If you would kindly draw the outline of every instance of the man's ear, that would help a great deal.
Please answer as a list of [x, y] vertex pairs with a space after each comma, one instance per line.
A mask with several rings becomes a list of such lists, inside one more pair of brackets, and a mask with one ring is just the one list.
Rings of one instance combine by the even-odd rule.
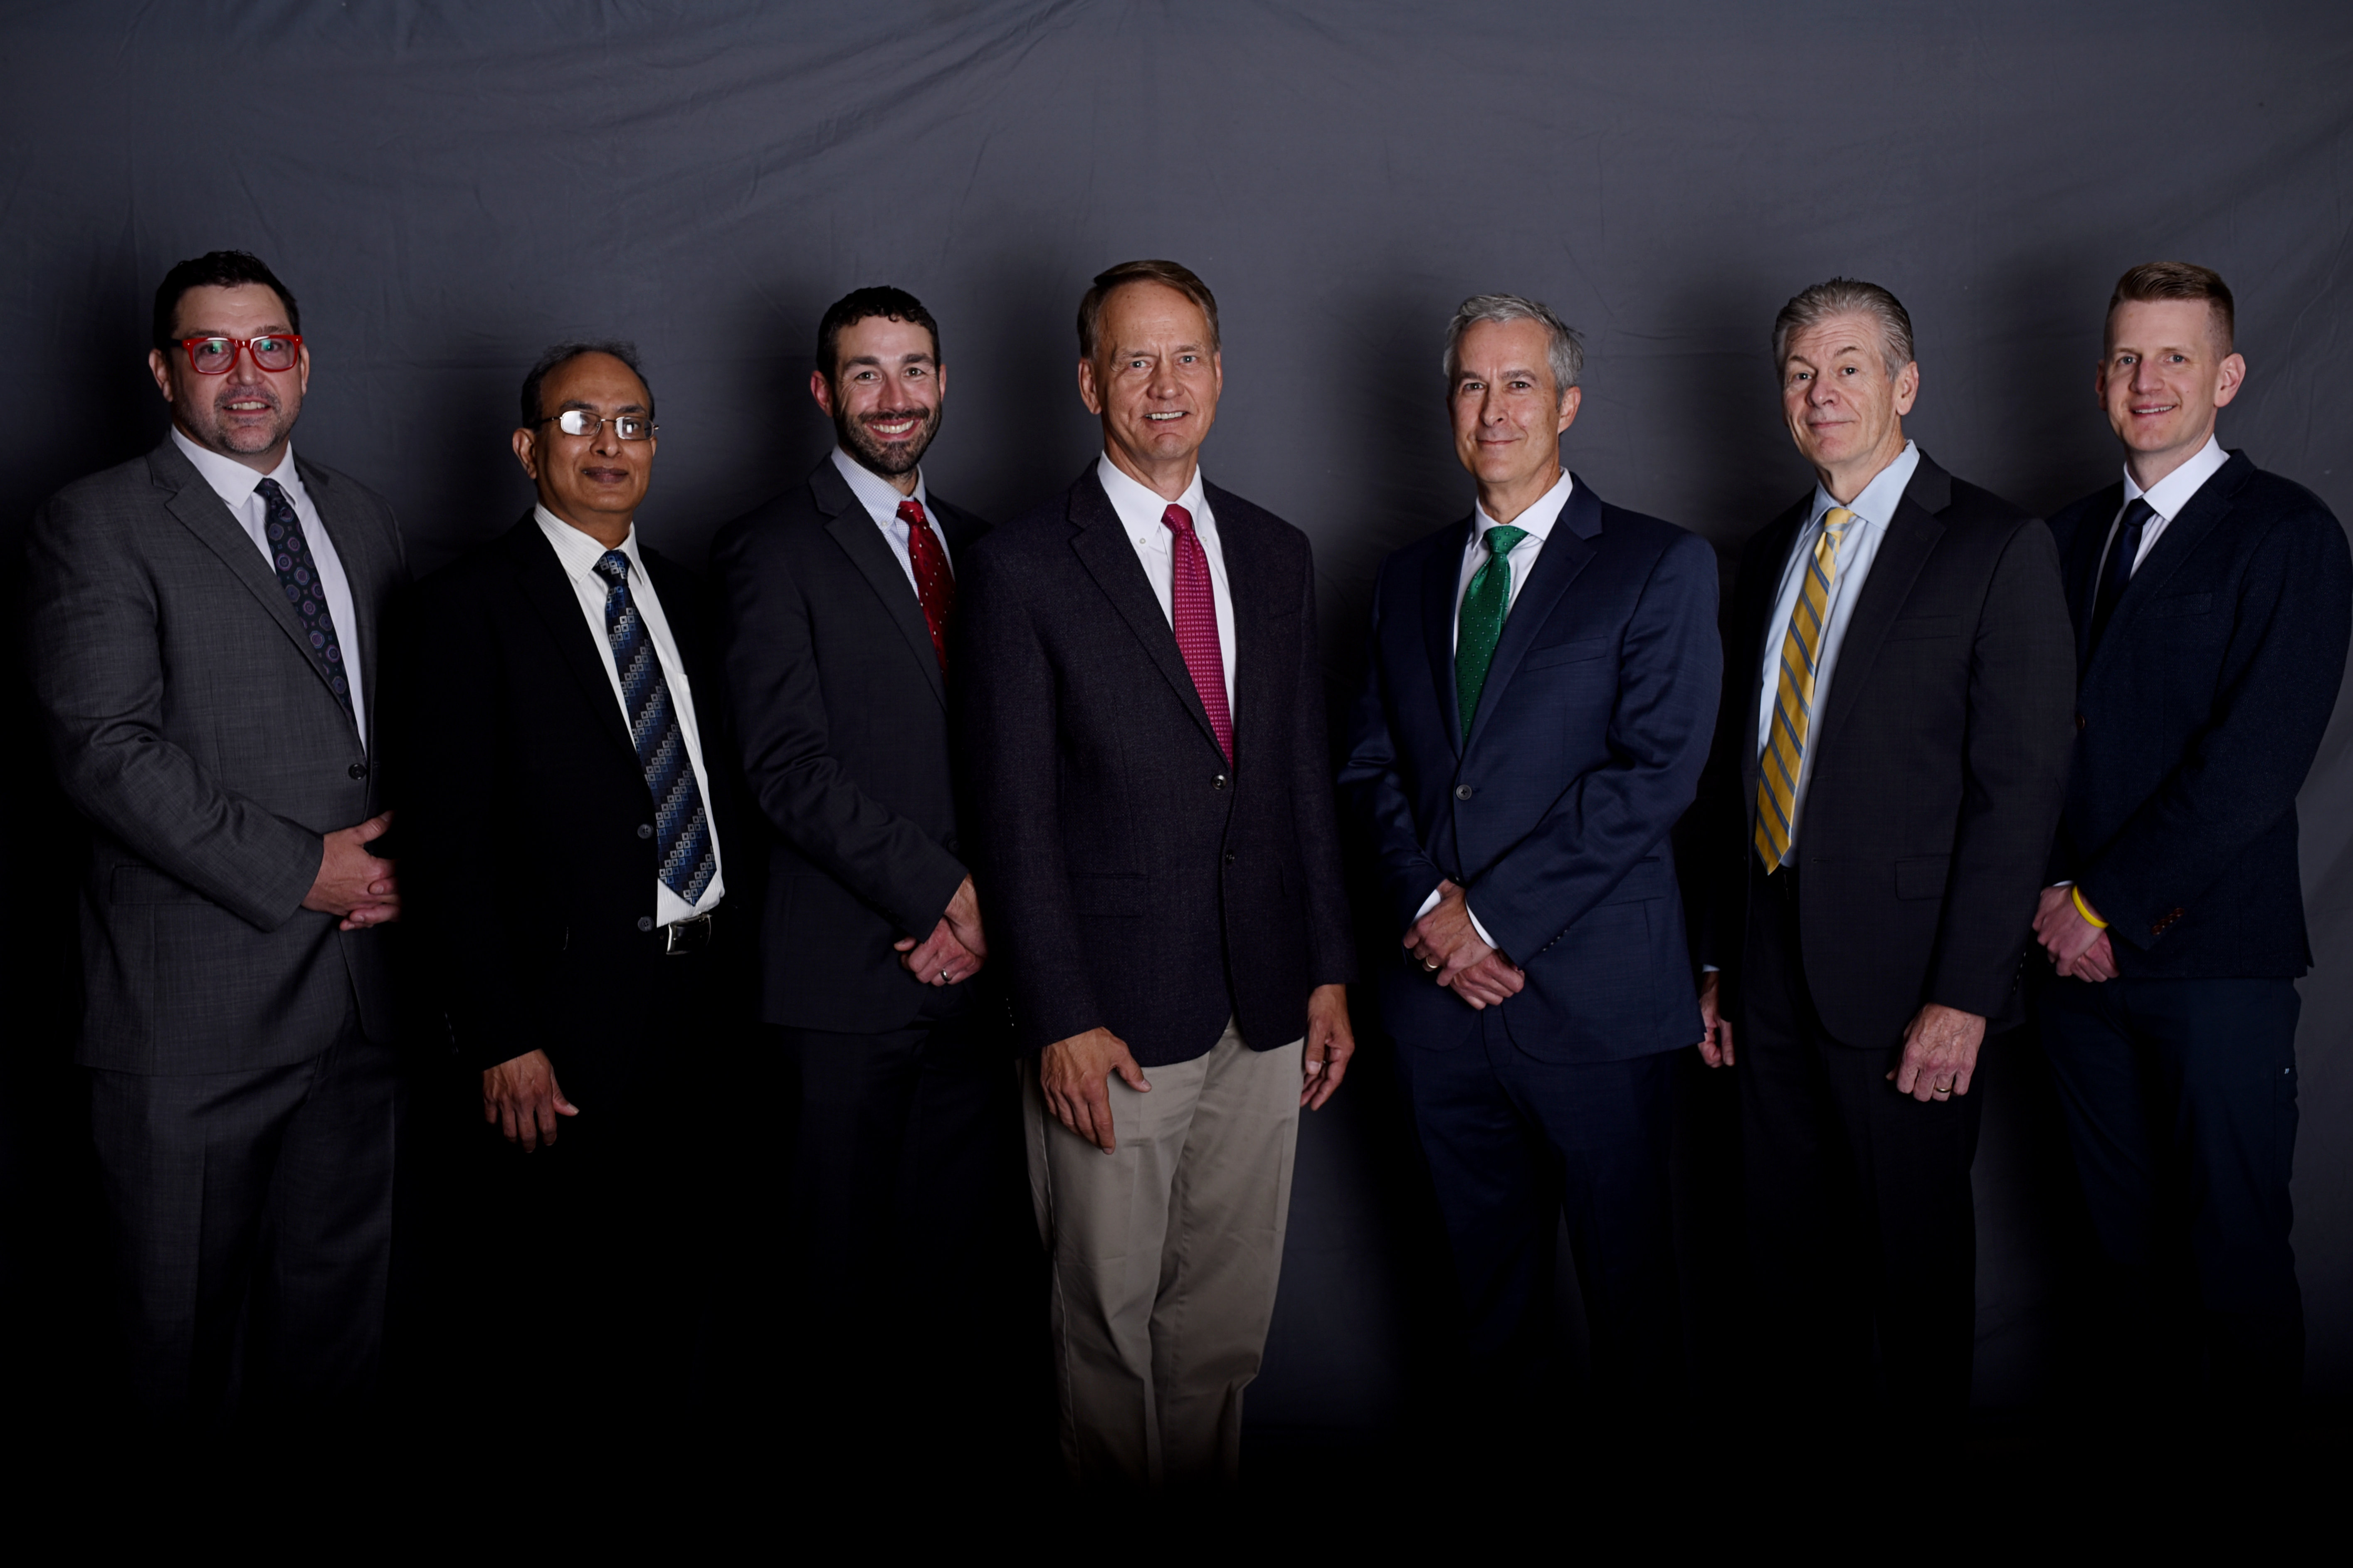
[[512, 447], [517, 459], [526, 473], [535, 483], [537, 477], [535, 459], [536, 440], [534, 432], [527, 426], [518, 426], [512, 434]]
[[1561, 394], [1559, 413], [1556, 434], [1566, 432], [1573, 423], [1581, 406], [1581, 387], [1573, 385]]
[[1083, 405], [1091, 415], [1100, 416], [1103, 411], [1103, 403], [1096, 382], [1094, 366], [1092, 361], [1082, 358], [1078, 362], [1077, 372], [1079, 390]]
[[169, 360], [164, 352], [151, 349], [148, 358], [149, 369], [157, 387], [167, 403], [174, 399], [173, 374]]
[[829, 379], [821, 369], [813, 369], [810, 375], [809, 389], [812, 398], [829, 420], [834, 416], [832, 391]]

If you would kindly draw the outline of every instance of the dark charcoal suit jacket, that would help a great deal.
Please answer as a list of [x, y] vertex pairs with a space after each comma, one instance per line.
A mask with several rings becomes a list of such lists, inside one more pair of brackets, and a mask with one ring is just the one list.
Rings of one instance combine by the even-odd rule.
[[2075, 880], [2108, 926], [2120, 974], [2163, 978], [2298, 976], [2310, 963], [2298, 870], [2295, 800], [2333, 710], [2347, 657], [2353, 577], [2344, 530], [2316, 496], [2234, 453], [2169, 523], [2134, 574], [2094, 653], [2084, 646], [2104, 545], [2124, 500], [2121, 480], [2067, 508], [2052, 520], [2083, 663], [2072, 775], [2049, 878]]
[[[45, 503], [34, 519], [27, 556], [29, 664], [51, 753], [67, 795], [95, 826], [81, 905], [86, 1006], [77, 1059], [85, 1066], [139, 1073], [227, 1073], [289, 1065], [326, 1049], [355, 1004], [367, 1036], [388, 1042], [396, 1029], [383, 929], [342, 932], [334, 917], [301, 909], [322, 863], [322, 834], [357, 825], [380, 811], [380, 772], [322, 672], [273, 570], [215, 491], [169, 438], [146, 456], [75, 482]], [[358, 653], [372, 750], [386, 752], [379, 676], [379, 624], [388, 595], [408, 577], [405, 549], [388, 505], [357, 482], [297, 457], [303, 485], [346, 572], [357, 625], [337, 630]]]
[[[2063, 795], [2073, 732], [2073, 658], [2056, 554], [2048, 528], [1996, 496], [1951, 477], [1924, 454], [1897, 509], [1847, 626], [1828, 697], [1808, 736], [1811, 767], [1796, 848], [1803, 969], [1823, 1024], [1833, 1037], [1854, 1047], [1892, 1047], [1920, 1006], [1932, 1002], [2000, 1020], [2013, 1016], [2020, 967]], [[1785, 626], [1769, 625], [1782, 565], [1809, 512], [1810, 496], [1767, 526], [1745, 551], [1729, 622], [1724, 706], [1701, 808], [1708, 884], [1699, 956], [1722, 967], [1737, 1005], [1750, 879], [1765, 874], [1750, 843], [1759, 775], [1757, 719], [1763, 681], [1776, 668]]]
[[[1610, 1060], [1689, 1047], [1701, 1034], [1670, 831], [1693, 800], [1716, 716], [1722, 662], [1716, 630], [1719, 573], [1707, 543], [1667, 523], [1607, 504], [1578, 479], [1507, 618], [1466, 741], [1458, 710], [1453, 637], [1468, 518], [1392, 554], [1377, 579], [1367, 675], [1354, 716], [1340, 788], [1374, 849], [1392, 924], [1400, 938], [1442, 876], [1465, 887], [1476, 917], [1527, 976], [1526, 988], [1500, 1009], [1504, 1025], [1519, 1048], [1548, 1061]], [[1469, 1037], [1478, 1013], [1433, 984], [1397, 944], [1382, 968], [1383, 1009], [1391, 1033], [1411, 1045], [1443, 1048]]]
[[[903, 936], [928, 937], [968, 871], [960, 856], [944, 680], [918, 597], [881, 533], [829, 459], [802, 486], [723, 528], [712, 546], [722, 603], [721, 639], [727, 695], [746, 781], [765, 828], [740, 852], [765, 854], [769, 868], [761, 945], [762, 1016], [768, 1024], [869, 1034], [906, 1027], [934, 992], [903, 969], [892, 944]], [[987, 525], [933, 493], [928, 506], [957, 571]]]
[[1016, 1038], [1029, 1050], [1103, 1026], [1122, 1038], [1145, 1068], [1192, 1059], [1212, 1048], [1230, 1016], [1251, 1049], [1279, 1047], [1304, 1035], [1310, 990], [1353, 978], [1353, 952], [1339, 865], [1310, 545], [1298, 531], [1232, 493], [1208, 487], [1233, 600], [1236, 641], [1233, 763], [1222, 756], [1168, 622], [1092, 467], [1060, 498], [987, 536], [961, 557], [955, 699], [981, 872], [976, 880], [1009, 984]]
[[[404, 843], [404, 911], [422, 949], [457, 1053], [483, 1068], [539, 1047], [548, 1053], [568, 1096], [585, 1106], [614, 1063], [614, 1031], [629, 1026], [653, 940], [639, 928], [656, 915], [657, 851], [650, 792], [606, 673], [611, 654], [593, 635], [554, 551], [530, 514], [499, 539], [421, 581], [400, 606], [393, 671], [404, 752], [395, 794]], [[760, 877], [740, 816], [718, 671], [696, 577], [656, 552], [640, 551], [687, 669], [727, 892], [715, 925], [724, 965], [748, 933]]]

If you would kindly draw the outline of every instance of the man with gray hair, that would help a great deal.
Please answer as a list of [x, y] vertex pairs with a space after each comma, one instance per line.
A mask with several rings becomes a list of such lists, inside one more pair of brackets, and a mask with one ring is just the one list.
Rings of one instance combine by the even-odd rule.
[[1342, 794], [1371, 847], [1398, 942], [1380, 966], [1379, 993], [1448, 1235], [1464, 1321], [1465, 1434], [1511, 1449], [1534, 1434], [1550, 1366], [1555, 1238], [1565, 1216], [1592, 1332], [1596, 1381], [1620, 1415], [1657, 1418], [1672, 1412], [1681, 1373], [1666, 1169], [1675, 1055], [1702, 1033], [1669, 833], [1694, 797], [1718, 699], [1717, 566], [1706, 542], [1665, 522], [1610, 505], [1562, 467], [1558, 444], [1581, 405], [1577, 337], [1544, 304], [1500, 293], [1466, 300], [1451, 323], [1444, 369], [1457, 455], [1477, 488], [1473, 511], [1388, 557], [1376, 583], [1368, 671], [1352, 719]]
[[1975, 1230], [1969, 1176], [1980, 1101], [1968, 1093], [1988, 1031], [2017, 1021], [2019, 966], [2065, 784], [2072, 724], [2073, 651], [2052, 535], [2037, 519], [1941, 469], [1903, 435], [1920, 384], [1908, 314], [1884, 288], [1840, 278], [1804, 290], [1784, 306], [1772, 332], [1786, 422], [1819, 482], [1747, 546], [1728, 622], [1728, 676], [1710, 776], [1694, 820], [1708, 1065], [1739, 1065], [1747, 1215], [1758, 1314], [1753, 1360], [1779, 1414], [1847, 1421], [1870, 1413], [1874, 1381], [1901, 1425], [1938, 1443], [1954, 1439], [1970, 1391]]

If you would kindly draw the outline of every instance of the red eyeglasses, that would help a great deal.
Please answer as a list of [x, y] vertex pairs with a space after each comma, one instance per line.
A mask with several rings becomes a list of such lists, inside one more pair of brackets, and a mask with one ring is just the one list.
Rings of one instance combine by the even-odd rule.
[[227, 374], [234, 366], [240, 350], [249, 354], [256, 367], [266, 372], [283, 372], [295, 367], [303, 339], [297, 333], [263, 335], [242, 339], [216, 336], [190, 337], [180, 340], [193, 370], [199, 374], [211, 375]]

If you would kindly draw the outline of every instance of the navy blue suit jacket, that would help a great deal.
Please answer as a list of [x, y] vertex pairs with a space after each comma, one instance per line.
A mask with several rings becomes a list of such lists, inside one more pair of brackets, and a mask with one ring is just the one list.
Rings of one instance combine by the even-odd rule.
[[1669, 833], [1693, 799], [1706, 756], [1721, 679], [1716, 559], [1706, 542], [1663, 521], [1608, 505], [1578, 479], [1505, 622], [1466, 742], [1458, 712], [1453, 650], [1460, 566], [1472, 521], [1469, 517], [1391, 555], [1378, 575], [1370, 634], [1370, 665], [1352, 720], [1342, 795], [1371, 842], [1396, 940], [1380, 961], [1382, 1004], [1390, 1032], [1409, 1044], [1443, 1049], [1468, 1037], [1477, 1013], [1421, 973], [1398, 943], [1441, 877], [1465, 887], [1472, 911], [1528, 982], [1500, 1011], [1514, 1044], [1542, 1060], [1616, 1060], [1691, 1046], [1702, 1034]]
[[2335, 706], [2353, 622], [2353, 569], [2343, 528], [2316, 495], [2233, 453], [2172, 520], [2136, 571], [2095, 652], [2085, 637], [2104, 547], [2124, 499], [2119, 480], [2053, 517], [2082, 668], [2073, 768], [2050, 876], [2074, 880], [2108, 925], [2118, 972], [2130, 978], [2298, 976], [2311, 963], [2298, 876], [2296, 799]]

